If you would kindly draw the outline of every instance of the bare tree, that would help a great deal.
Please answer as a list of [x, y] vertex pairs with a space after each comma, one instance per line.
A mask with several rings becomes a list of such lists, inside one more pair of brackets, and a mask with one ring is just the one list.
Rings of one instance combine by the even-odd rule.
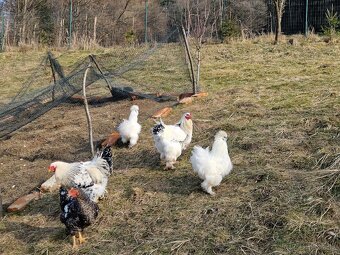
[[193, 16], [193, 23], [192, 32], [191, 34], [194, 39], [194, 43], [196, 48], [197, 72], [196, 77], [196, 90], [199, 89], [200, 85], [200, 77], [201, 55], [201, 51], [203, 43], [203, 40], [206, 34], [208, 26], [208, 22], [210, 18], [211, 12], [211, 1], [209, 0], [196, 0]]
[[274, 4], [275, 11], [276, 15], [276, 26], [275, 37], [274, 44], [277, 44], [279, 39], [279, 37], [281, 34], [281, 23], [284, 9], [286, 1], [287, 0], [273, 0]]

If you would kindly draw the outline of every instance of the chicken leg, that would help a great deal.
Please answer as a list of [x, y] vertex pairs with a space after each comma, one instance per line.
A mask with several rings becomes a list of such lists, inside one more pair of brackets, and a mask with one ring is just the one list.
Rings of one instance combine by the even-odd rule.
[[72, 235], [72, 245], [73, 243], [72, 248], [74, 249], [78, 247], [77, 243], [77, 239], [75, 235]]
[[79, 243], [81, 244], [85, 242], [86, 238], [83, 237], [80, 231], [79, 233]]
[[212, 187], [207, 181], [207, 180], [203, 182], [202, 181], [201, 186], [203, 189], [205, 191], [209, 194], [213, 196], [215, 195], [215, 192], [212, 191]]

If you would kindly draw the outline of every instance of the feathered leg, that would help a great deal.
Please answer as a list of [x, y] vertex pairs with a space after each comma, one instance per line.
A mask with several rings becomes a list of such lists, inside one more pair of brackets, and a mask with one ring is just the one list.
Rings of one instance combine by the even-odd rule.
[[175, 163], [171, 161], [167, 161], [169, 162], [166, 162], [166, 166], [165, 166], [164, 170], [171, 169], [175, 169], [175, 166], [173, 164]]
[[165, 156], [162, 152], [160, 155], [160, 160], [162, 160], [160, 161], [165, 160]]
[[212, 195], [215, 195], [215, 192], [212, 191], [212, 187], [208, 182], [206, 179], [204, 182], [202, 182], [201, 186], [205, 192], [206, 191], [208, 194]]
[[126, 137], [122, 136], [121, 137], [122, 144], [123, 142], [124, 144], [128, 142], [126, 141], [128, 141]]
[[105, 189], [104, 193], [98, 198], [98, 200], [102, 200], [107, 198], [108, 191]]
[[129, 143], [129, 148], [130, 148], [137, 144], [138, 139], [138, 135], [137, 137], [131, 137]]

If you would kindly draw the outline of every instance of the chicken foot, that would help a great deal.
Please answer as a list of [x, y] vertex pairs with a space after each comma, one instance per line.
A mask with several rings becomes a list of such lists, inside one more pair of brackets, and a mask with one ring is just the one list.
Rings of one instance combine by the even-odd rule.
[[174, 162], [166, 162], [166, 165], [164, 169], [165, 170], [172, 169], [170, 170], [175, 169]]
[[84, 238], [82, 234], [80, 233], [82, 232], [79, 232], [79, 236], [78, 239], [80, 244], [84, 243], [86, 239], [87, 238]]
[[205, 182], [202, 182], [201, 186], [203, 189], [205, 191], [209, 194], [213, 196], [215, 195], [215, 192], [212, 191], [212, 186], [210, 185], [209, 184], [207, 181], [203, 181]]

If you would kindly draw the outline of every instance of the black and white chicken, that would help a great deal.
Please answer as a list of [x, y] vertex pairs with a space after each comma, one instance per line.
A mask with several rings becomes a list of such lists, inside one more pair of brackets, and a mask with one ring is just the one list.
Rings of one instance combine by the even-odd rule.
[[160, 159], [165, 161], [166, 164], [165, 169], [175, 169], [174, 164], [179, 156], [181, 155], [182, 151], [187, 148], [191, 141], [192, 137], [192, 133], [193, 125], [190, 113], [185, 113], [177, 124], [173, 125], [167, 125], [161, 120], [152, 130], [152, 132], [155, 144], [157, 150], [160, 154]]
[[64, 187], [69, 188], [73, 187], [76, 188], [81, 188], [84, 192], [92, 201], [97, 202], [99, 198], [103, 197], [106, 191], [106, 187], [108, 182], [108, 178], [112, 172], [112, 158], [111, 147], [107, 146], [92, 159], [91, 161], [83, 162], [68, 163], [60, 161], [53, 162], [49, 167], [49, 171], [55, 172], [56, 183]]
[[59, 191], [60, 199], [61, 212], [60, 217], [61, 223], [65, 224], [68, 234], [70, 234], [72, 238], [73, 248], [76, 248], [78, 244], [82, 244], [85, 240], [82, 233], [84, 229], [93, 223], [97, 217], [99, 212], [99, 208], [97, 204], [89, 199], [85, 193], [81, 189], [73, 188], [68, 189], [68, 190], [63, 187], [61, 187]]

